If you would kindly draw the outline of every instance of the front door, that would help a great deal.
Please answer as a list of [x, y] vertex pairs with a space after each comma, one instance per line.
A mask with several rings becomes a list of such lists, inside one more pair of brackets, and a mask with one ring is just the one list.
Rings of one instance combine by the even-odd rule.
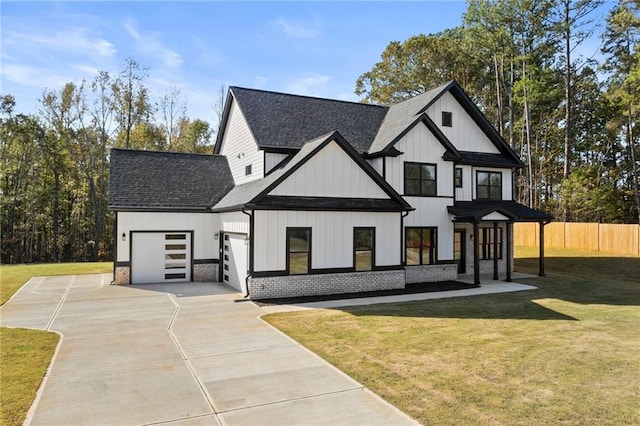
[[465, 230], [461, 229], [456, 229], [454, 233], [454, 258], [458, 265], [458, 273], [462, 274], [466, 273], [466, 234]]

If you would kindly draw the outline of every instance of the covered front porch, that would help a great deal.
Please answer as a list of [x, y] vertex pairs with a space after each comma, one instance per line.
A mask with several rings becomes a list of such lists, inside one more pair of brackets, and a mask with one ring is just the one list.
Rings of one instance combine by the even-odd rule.
[[455, 258], [459, 265], [459, 276], [472, 275], [474, 284], [480, 285], [482, 276], [488, 276], [494, 281], [503, 279], [508, 282], [512, 281], [513, 261], [513, 222], [538, 222], [540, 227], [539, 275], [544, 277], [544, 226], [551, 221], [551, 216], [513, 201], [465, 201], [458, 202], [448, 208], [455, 226]]

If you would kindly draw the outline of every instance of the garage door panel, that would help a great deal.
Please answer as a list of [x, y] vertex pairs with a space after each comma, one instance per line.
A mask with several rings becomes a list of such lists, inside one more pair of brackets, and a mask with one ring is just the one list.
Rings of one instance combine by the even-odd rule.
[[246, 234], [228, 234], [224, 234], [223, 249], [223, 282], [242, 292], [246, 292], [247, 263], [248, 246], [246, 243], [247, 238]]
[[132, 284], [191, 281], [191, 240], [192, 236], [190, 232], [132, 232]]

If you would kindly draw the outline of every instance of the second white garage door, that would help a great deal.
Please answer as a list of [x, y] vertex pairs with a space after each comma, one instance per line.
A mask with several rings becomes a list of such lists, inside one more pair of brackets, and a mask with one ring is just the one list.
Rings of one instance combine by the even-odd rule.
[[248, 243], [246, 234], [241, 234], [225, 233], [223, 237], [223, 269], [222, 274], [223, 278], [223, 282], [246, 294], [246, 279], [248, 270], [247, 265]]
[[191, 281], [191, 232], [132, 232], [131, 270], [131, 283], [134, 284]]

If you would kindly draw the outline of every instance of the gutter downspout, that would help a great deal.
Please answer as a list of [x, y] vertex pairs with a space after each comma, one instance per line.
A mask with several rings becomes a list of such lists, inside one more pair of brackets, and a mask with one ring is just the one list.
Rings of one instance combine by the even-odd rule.
[[249, 268], [249, 272], [245, 278], [245, 282], [246, 294], [243, 296], [248, 299], [250, 295], [249, 288], [249, 279], [253, 273], [253, 248], [254, 226], [254, 218], [253, 214], [246, 212], [244, 206], [241, 211], [245, 215], [249, 216], [249, 260], [248, 264]]
[[[404, 254], [403, 247], [404, 247], [403, 242], [404, 218], [408, 216], [410, 212], [411, 211], [408, 211], [401, 213], [400, 230], [400, 263], [402, 267], [403, 270], [405, 265], [405, 262], [403, 258], [403, 252]], [[405, 285], [406, 287], [406, 282]]]

